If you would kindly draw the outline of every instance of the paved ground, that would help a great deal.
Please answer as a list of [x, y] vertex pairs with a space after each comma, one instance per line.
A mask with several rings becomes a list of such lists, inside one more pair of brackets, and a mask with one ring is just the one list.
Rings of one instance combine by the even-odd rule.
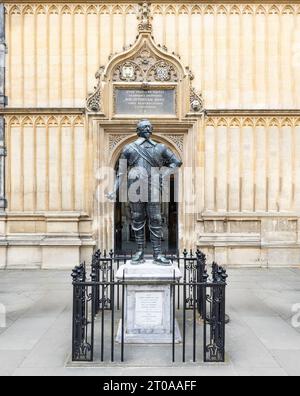
[[[231, 318], [231, 323], [227, 327], [227, 363], [223, 365], [200, 365], [192, 367], [140, 368], [135, 367], [65, 368], [70, 349], [71, 321], [71, 304], [72, 292], [69, 273], [57, 271], [0, 271], [0, 303], [6, 307], [7, 313], [6, 328], [0, 328], [0, 375], [150, 375], [274, 375], [279, 376], [300, 375], [300, 327], [296, 328], [292, 326], [293, 306], [300, 303], [300, 269], [284, 269], [264, 270], [245, 269], [229, 271], [227, 310]], [[295, 323], [300, 322], [300, 318], [294, 318]]]

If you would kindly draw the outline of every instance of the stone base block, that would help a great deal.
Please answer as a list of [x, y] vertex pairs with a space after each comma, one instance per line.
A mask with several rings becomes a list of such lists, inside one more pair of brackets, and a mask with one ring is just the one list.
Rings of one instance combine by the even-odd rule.
[[5, 246], [0, 246], [0, 270], [6, 268], [6, 261], [7, 247]]
[[37, 269], [41, 267], [42, 260], [40, 247], [36, 246], [25, 246], [22, 245], [18, 246], [7, 246], [7, 262], [6, 269]]
[[[125, 280], [124, 315], [124, 343], [131, 343], [154, 344], [161, 343], [171, 343], [173, 339], [173, 291], [172, 284], [173, 280], [179, 280], [182, 276], [180, 270], [175, 265], [164, 267], [153, 264], [152, 261], [147, 261], [139, 266], [133, 265], [129, 262], [125, 265], [120, 267], [116, 275], [117, 280]], [[177, 323], [175, 323], [175, 342], [180, 342], [181, 338], [179, 329]], [[117, 341], [121, 343], [122, 327], [122, 323], [120, 323], [117, 337]]]
[[[157, 333], [136, 333], [125, 334], [124, 339], [124, 343], [133, 344], [169, 344], [173, 342], [173, 336], [172, 332], [164, 333], [166, 334], [161, 333]], [[179, 327], [177, 320], [175, 320], [175, 343], [181, 343], [182, 339]], [[122, 321], [120, 320], [117, 333], [116, 340], [119, 343], [121, 343], [122, 331]]]

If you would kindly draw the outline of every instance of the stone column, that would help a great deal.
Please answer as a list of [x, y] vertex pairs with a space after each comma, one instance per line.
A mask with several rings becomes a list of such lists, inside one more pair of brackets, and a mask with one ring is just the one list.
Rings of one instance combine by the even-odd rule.
[[[5, 89], [5, 56], [6, 52], [5, 33], [5, 22], [4, 5], [0, 3], [0, 108], [4, 108], [6, 104]], [[0, 115], [0, 210], [6, 209], [5, 188], [5, 158], [6, 154], [5, 139], [5, 126], [4, 117]]]

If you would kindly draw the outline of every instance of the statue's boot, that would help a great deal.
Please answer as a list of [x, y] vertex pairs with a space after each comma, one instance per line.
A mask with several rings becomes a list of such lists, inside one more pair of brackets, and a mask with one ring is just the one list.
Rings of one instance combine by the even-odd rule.
[[[161, 229], [159, 230], [155, 230], [154, 232], [153, 227], [151, 230], [151, 240], [153, 248], [153, 255], [154, 259], [153, 263], [159, 265], [164, 266], [168, 266], [172, 265], [170, 261], [165, 257], [162, 255], [161, 236]], [[155, 231], [159, 231], [157, 232], [156, 233]]]
[[172, 265], [169, 259], [168, 259], [161, 254], [160, 254], [156, 256], [154, 256], [154, 264], [160, 265], [163, 266], [170, 266]]
[[137, 231], [135, 231], [135, 236], [137, 244], [137, 251], [133, 256], [131, 260], [131, 264], [133, 265], [137, 265], [141, 264], [145, 262], [144, 257], [144, 248], [145, 244], [144, 237], [144, 228]]

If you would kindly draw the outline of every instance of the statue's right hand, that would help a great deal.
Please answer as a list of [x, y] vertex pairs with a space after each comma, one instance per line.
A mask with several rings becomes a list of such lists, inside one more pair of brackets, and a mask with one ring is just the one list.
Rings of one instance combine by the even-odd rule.
[[116, 200], [116, 193], [114, 192], [109, 192], [111, 193], [106, 193], [106, 198], [107, 198], [112, 201]]

